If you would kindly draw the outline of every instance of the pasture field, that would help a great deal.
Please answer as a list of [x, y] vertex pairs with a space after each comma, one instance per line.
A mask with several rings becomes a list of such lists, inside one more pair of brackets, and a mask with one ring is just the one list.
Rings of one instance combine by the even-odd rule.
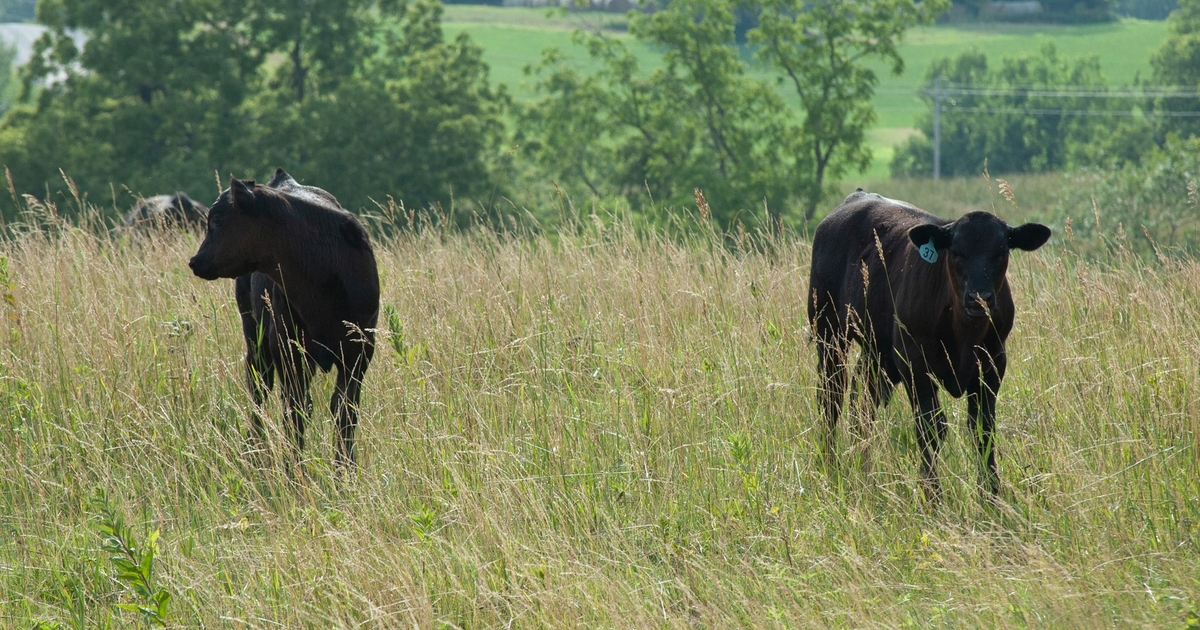
[[[928, 65], [935, 57], [948, 56], [975, 45], [985, 51], [994, 64], [1003, 56], [1036, 53], [1045, 42], [1054, 42], [1063, 56], [1067, 58], [1098, 54], [1109, 85], [1130, 85], [1140, 75], [1144, 81], [1149, 75], [1149, 57], [1167, 35], [1166, 22], [1126, 19], [1114, 23], [1093, 25], [959, 24], [912, 28], [900, 49], [907, 68], [901, 76], [893, 76], [883, 64], [872, 65], [882, 80], [873, 102], [880, 119], [870, 136], [876, 159], [866, 175], [876, 179], [886, 178], [894, 148], [911, 133], [917, 116], [929, 107], [913, 92], [921, 86]], [[445, 5], [444, 28], [448, 36], [466, 31], [484, 50], [493, 81], [505, 83], [517, 100], [532, 98], [531, 81], [524, 73], [525, 66], [538, 63], [542, 51], [549, 47], [560, 47], [585, 70], [597, 70], [583, 48], [570, 41], [573, 30], [603, 31], [615, 37], [629, 37], [620, 31], [628, 24], [623, 15], [592, 12], [564, 13], [545, 9], [458, 5]], [[635, 49], [644, 67], [653, 67], [659, 56], [649, 47], [637, 45]], [[794, 94], [784, 91], [789, 102], [797, 102]]]
[[286, 467], [277, 401], [266, 408], [274, 430], [263, 454], [246, 439], [250, 406], [242, 384], [242, 341], [230, 281], [201, 282], [185, 266], [199, 241], [193, 234], [144, 239], [104, 236], [62, 224], [49, 209], [34, 209], [49, 228], [2, 242], [0, 252], [0, 627], [141, 627], [140, 613], [113, 608], [144, 603], [102, 549], [100, 495], [127, 520], [130, 542], [144, 554], [153, 531], [159, 533], [150, 590], [170, 593], [167, 627], [251, 628], [448, 627], [943, 627], [1193, 627], [1200, 599], [1200, 400], [1200, 263], [1193, 259], [1144, 261], [1125, 254], [1118, 237], [1102, 260], [1083, 260], [1062, 233], [1038, 253], [1014, 256], [1010, 274], [1019, 308], [998, 415], [1002, 499], [996, 507], [978, 500], [961, 401], [948, 401], [951, 428], [941, 462], [946, 498], [935, 506], [920, 499], [913, 421], [901, 394], [880, 414], [870, 475], [850, 457], [834, 472], [822, 469], [816, 448], [815, 359], [805, 320], [808, 245], [798, 234], [717, 236], [696, 227], [684, 238], [634, 232], [624, 218], [585, 216], [563, 234], [452, 232], [429, 226], [377, 241], [384, 303], [378, 352], [366, 380], [358, 473], [340, 482], [333, 472], [328, 376], [317, 379], [317, 409], [301, 471]]
[[[895, 78], [881, 64], [875, 68], [881, 78], [881, 88], [914, 89], [920, 86], [929, 63], [936, 57], [952, 55], [971, 46], [981, 48], [993, 59], [1025, 53], [1036, 53], [1045, 42], [1054, 42], [1065, 57], [1070, 58], [1094, 54], [1099, 56], [1107, 79], [1111, 85], [1131, 84], [1140, 72], [1144, 79], [1149, 71], [1149, 57], [1167, 35], [1166, 21], [1124, 19], [1113, 23], [1090, 25], [1000, 24], [950, 24], [915, 28], [908, 32], [900, 49], [906, 64], [905, 73]], [[587, 62], [586, 51], [570, 42], [574, 30], [605, 32], [616, 37], [626, 37], [627, 20], [623, 15], [595, 12], [564, 13], [547, 9], [469, 5], [445, 5], [444, 29], [448, 36], [465, 31], [484, 49], [493, 80], [507, 84], [519, 98], [528, 98], [532, 94], [520, 86], [527, 81], [523, 71], [526, 65], [537, 62], [544, 48], [555, 46], [572, 53], [576, 61]], [[908, 102], [895, 94], [882, 94], [876, 97], [883, 127], [910, 127], [913, 118], [908, 114], [920, 108], [897, 109]], [[648, 47], [640, 47], [644, 53], [643, 62], [653, 64], [658, 56]]]

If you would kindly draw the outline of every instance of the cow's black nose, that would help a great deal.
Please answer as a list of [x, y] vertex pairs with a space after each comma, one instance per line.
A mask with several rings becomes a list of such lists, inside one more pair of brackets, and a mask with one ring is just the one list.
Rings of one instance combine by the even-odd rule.
[[188, 264], [195, 276], [208, 280], [213, 280], [218, 277], [213, 270], [211, 264], [205, 264], [198, 256], [194, 256], [189, 260]]
[[981, 302], [988, 305], [994, 304], [995, 296], [994, 291], [982, 291], [978, 292], [970, 292], [968, 295], [970, 301], [977, 304]]

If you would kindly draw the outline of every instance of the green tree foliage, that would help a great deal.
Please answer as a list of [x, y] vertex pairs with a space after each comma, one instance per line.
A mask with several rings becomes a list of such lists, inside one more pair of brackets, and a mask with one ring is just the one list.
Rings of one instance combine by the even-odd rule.
[[[736, 217], [747, 223], [764, 207], [777, 218], [790, 213], [809, 220], [833, 180], [870, 163], [864, 130], [876, 119], [869, 102], [879, 78], [864, 65], [869, 59], [885, 59], [895, 73], [904, 68], [895, 48], [907, 27], [933, 19], [946, 5], [944, 1], [878, 0], [850, 3], [832, 1], [770, 0], [756, 4], [727, 0], [677, 0], [652, 16], [632, 14], [630, 32], [635, 38], [663, 51], [664, 68], [644, 73], [623, 43], [600, 35], [578, 36], [604, 69], [592, 77], [580, 73], [557, 52], [549, 51], [536, 71], [541, 99], [523, 112], [517, 141], [531, 160], [569, 189], [601, 196], [623, 196], [638, 208], [648, 201], [689, 204], [696, 187], [705, 191], [714, 216], [726, 226]], [[751, 76], [735, 36], [738, 15], [754, 15], [757, 22], [746, 33], [755, 60], [777, 80], [764, 81]], [[776, 85], [782, 84], [795, 90], [804, 111], [799, 118], [783, 103]]]
[[[214, 175], [265, 176], [281, 165], [301, 179], [329, 189], [349, 208], [368, 207], [390, 194], [414, 207], [450, 201], [452, 194], [475, 195], [491, 190], [493, 158], [501, 141], [504, 94], [490, 88], [480, 49], [463, 36], [447, 43], [441, 34], [441, 6], [434, 0], [419, 0], [407, 5], [388, 0], [179, 0], [170, 4], [148, 0], [42, 0], [38, 19], [51, 27], [23, 75], [32, 101], [15, 109], [0, 126], [0, 156], [22, 192], [62, 188], [60, 168], [94, 201], [117, 193], [119, 205], [125, 185], [138, 195], [186, 189], [202, 200], [201, 191], [216, 191]], [[91, 36], [85, 49], [79, 52], [67, 31], [80, 28]]]
[[749, 40], [759, 46], [756, 55], [767, 67], [780, 73], [798, 96], [804, 112], [802, 144], [807, 155], [808, 171], [804, 184], [805, 218], [810, 220], [818, 204], [827, 193], [826, 186], [849, 171], [866, 169], [871, 158], [866, 142], [866, 131], [877, 119], [870, 102], [879, 78], [864, 62], [879, 58], [888, 64], [893, 74], [901, 74], [905, 65], [896, 48], [906, 30], [919, 23], [929, 23], [950, 6], [947, 1], [878, 0], [843, 2], [832, 0], [762, 0], [758, 27], [750, 31]]
[[[1165, 86], [1177, 86], [1194, 91], [1200, 84], [1200, 0], [1179, 0], [1178, 9], [1171, 14], [1168, 20], [1170, 34], [1151, 58], [1154, 83]], [[1171, 112], [1200, 111], [1200, 99], [1170, 98], [1158, 98], [1151, 104], [1155, 111], [1166, 115], [1158, 119], [1159, 136], [1173, 134], [1183, 137], [1200, 136], [1200, 118], [1189, 116], [1171, 116]]]
[[[1078, 114], [1082, 111], [1115, 109], [1122, 105], [1114, 99], [1059, 95], [1058, 87], [1088, 87], [1104, 90], [1105, 84], [1096, 55], [1071, 61], [1061, 57], [1052, 43], [1046, 43], [1038, 55], [1003, 58], [998, 68], [990, 68], [985, 53], [975, 48], [952, 57], [935, 59], [926, 75], [926, 88], [931, 90], [938, 77], [943, 77], [944, 85], [959, 90], [944, 102], [941, 118], [941, 173], [950, 176], [982, 173], [985, 158], [992, 172], [1040, 172], [1087, 164], [1103, 158], [1088, 147], [1113, 133], [1110, 118]], [[912, 137], [898, 148], [890, 168], [894, 176], [927, 176], [932, 173], [932, 142], [933, 132], [932, 97], [926, 96], [932, 108], [916, 122], [921, 134]]]
[[[35, 55], [23, 72], [27, 94], [36, 83], [55, 77], [66, 77], [37, 92], [33, 102], [13, 108], [0, 127], [0, 160], [10, 168], [19, 191], [40, 192], [48, 185], [61, 186], [60, 169], [70, 174], [83, 192], [105, 200], [110, 194], [110, 185], [125, 185], [142, 194], [177, 189], [212, 190], [213, 171], [244, 170], [248, 164], [242, 142], [251, 132], [240, 110], [267, 51], [250, 44], [244, 27], [246, 8], [237, 0], [190, 1], [163, 3], [138, 0], [43, 0], [39, 5], [39, 20], [51, 28], [35, 45]], [[81, 52], [66, 31], [80, 28], [92, 35], [88, 45]]]
[[0, 41], [0, 116], [9, 109], [16, 94], [17, 83], [11, 70], [16, 54], [16, 48]]
[[[495, 185], [492, 175], [504, 131], [502, 113], [507, 101], [504, 93], [489, 86], [482, 50], [464, 34], [445, 42], [441, 26], [442, 5], [434, 0], [417, 0], [406, 7], [384, 5], [377, 14], [346, 15], [357, 25], [326, 30], [346, 33], [344, 40], [297, 45], [298, 40], [270, 39], [276, 47], [312, 52], [291, 55], [256, 103], [266, 163], [286, 164], [299, 179], [318, 182], [336, 179], [338, 200], [349, 207], [369, 207], [391, 195], [413, 207], [449, 202], [453, 197], [478, 198], [489, 194]], [[378, 24], [367, 23], [371, 15], [384, 15], [388, 20]], [[298, 18], [305, 23], [316, 18]]]
[[[269, 1], [259, 2], [261, 9], [249, 16], [248, 25], [265, 49], [286, 54], [288, 62], [278, 65], [271, 87], [290, 89], [296, 102], [303, 102], [310, 83], [314, 91], [333, 92], [343, 78], [352, 76], [360, 62], [372, 52], [380, 21], [371, 11], [375, 2], [371, 0], [311, 0], [303, 2]], [[383, 16], [392, 17], [397, 9], [394, 3], [387, 3], [381, 12]]]
[[601, 35], [576, 35], [603, 67], [595, 76], [584, 76], [555, 51], [548, 51], [537, 70], [542, 98], [522, 112], [517, 140], [528, 157], [554, 179], [574, 192], [589, 192], [601, 197], [623, 196], [638, 208], [651, 201], [679, 206], [692, 203], [695, 188], [703, 189], [716, 219], [726, 226], [739, 214], [750, 224], [765, 206], [776, 215], [797, 192], [805, 175], [801, 156], [793, 139], [800, 135], [782, 99], [769, 86], [748, 76], [748, 69], [735, 45], [732, 7], [722, 0], [676, 0], [665, 10], [649, 15], [632, 15], [630, 31], [638, 39], [662, 48], [664, 66], [647, 74], [641, 71], [633, 54], [621, 41]]
[[1072, 245], [1085, 249], [1103, 241], [1112, 244], [1124, 234], [1125, 245], [1142, 254], [1165, 253], [1180, 249], [1194, 256], [1200, 248], [1200, 148], [1200, 139], [1169, 142], [1162, 148], [1150, 148], [1142, 158], [1140, 165], [1130, 165], [1125, 168], [1086, 170], [1074, 175], [1059, 204], [1059, 215], [1071, 217], [1075, 241]]

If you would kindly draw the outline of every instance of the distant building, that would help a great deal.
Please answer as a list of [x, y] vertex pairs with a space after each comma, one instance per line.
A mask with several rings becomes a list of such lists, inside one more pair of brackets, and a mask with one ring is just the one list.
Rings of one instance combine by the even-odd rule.
[[571, 10], [585, 10], [624, 13], [638, 6], [636, 0], [588, 0], [582, 5], [572, 0], [502, 0], [502, 5], [506, 7], [531, 7], [564, 6]]
[[1030, 16], [1042, 13], [1043, 9], [1042, 2], [1035, 0], [1027, 0], [1023, 1], [1009, 1], [987, 2], [982, 7], [981, 14], [985, 15], [1004, 16]]

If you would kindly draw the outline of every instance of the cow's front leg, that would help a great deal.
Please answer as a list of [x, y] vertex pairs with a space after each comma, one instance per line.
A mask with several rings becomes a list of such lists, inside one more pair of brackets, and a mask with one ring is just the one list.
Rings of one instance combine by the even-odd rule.
[[920, 476], [926, 498], [932, 502], [940, 500], [940, 486], [937, 473], [937, 456], [946, 432], [947, 423], [939, 402], [936, 387], [927, 375], [914, 376], [914, 382], [909, 388], [910, 397], [916, 416], [917, 441], [920, 450], [921, 460]]
[[995, 443], [994, 439], [996, 394], [999, 384], [998, 379], [989, 379], [985, 378], [968, 391], [968, 403], [969, 427], [979, 458], [981, 469], [981, 490], [993, 499], [999, 493], [999, 478], [995, 456]]

